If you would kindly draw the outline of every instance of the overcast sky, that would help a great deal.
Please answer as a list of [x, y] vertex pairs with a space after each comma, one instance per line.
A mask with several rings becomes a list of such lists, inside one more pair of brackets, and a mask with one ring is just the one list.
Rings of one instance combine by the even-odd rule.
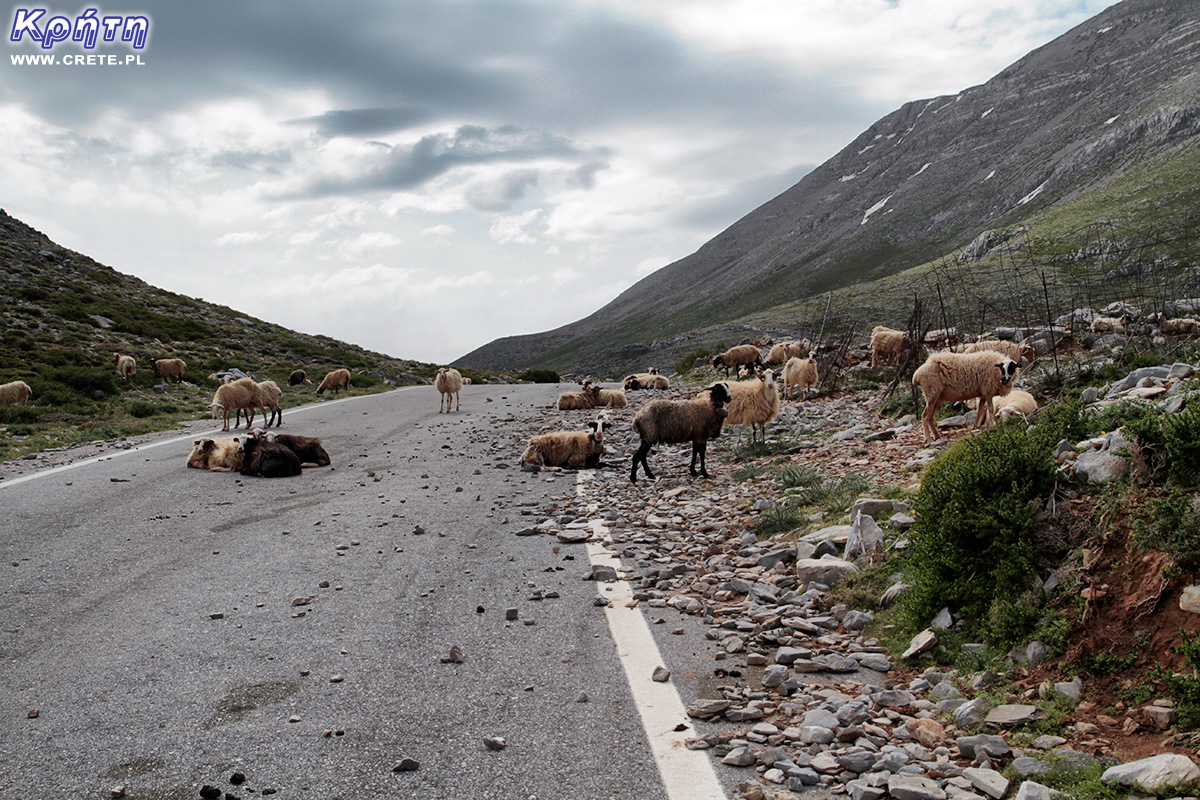
[[[5, 33], [0, 83], [0, 206], [62, 244], [165, 289], [219, 303], [304, 332], [325, 334], [398, 357], [445, 363], [497, 337], [546, 330], [588, 315], [646, 274], [689, 254], [742, 216], [792, 185], [876, 120], [908, 101], [952, 93], [976, 84], [1112, 4], [1112, 0], [225, 0], [115, 1], [95, 6], [98, 17], [145, 15], [150, 36], [141, 50], [119, 40], [86, 51], [68, 41], [43, 49], [27, 30], [18, 44], [9, 41], [20, 9], [46, 8], [41, 20], [77, 16], [92, 5], [0, 2]], [[15, 64], [14, 55], [140, 55], [141, 66]]]

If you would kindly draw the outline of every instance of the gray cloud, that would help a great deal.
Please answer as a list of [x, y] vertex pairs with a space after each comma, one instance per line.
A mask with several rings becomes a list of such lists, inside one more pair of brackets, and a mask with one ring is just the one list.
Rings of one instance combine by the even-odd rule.
[[506, 211], [511, 209], [514, 204], [524, 199], [528, 191], [538, 185], [540, 174], [538, 170], [524, 169], [508, 173], [491, 185], [477, 187], [468, 193], [467, 198], [472, 207], [482, 211]]
[[[472, 125], [459, 127], [453, 134], [439, 134], [422, 137], [416, 144], [409, 146], [394, 146], [383, 160], [373, 163], [353, 178], [325, 177], [314, 179], [301, 191], [300, 196], [317, 197], [381, 190], [393, 191], [412, 188], [462, 165], [517, 162], [549, 157], [573, 159], [591, 157], [565, 138], [548, 132], [525, 131], [514, 126], [504, 126], [492, 129]], [[514, 188], [522, 192], [524, 188], [514, 183]]]
[[346, 136], [370, 136], [390, 133], [410, 128], [429, 120], [432, 115], [428, 109], [411, 106], [405, 107], [332, 110], [318, 116], [292, 120], [290, 124], [315, 126], [318, 134], [327, 138]]

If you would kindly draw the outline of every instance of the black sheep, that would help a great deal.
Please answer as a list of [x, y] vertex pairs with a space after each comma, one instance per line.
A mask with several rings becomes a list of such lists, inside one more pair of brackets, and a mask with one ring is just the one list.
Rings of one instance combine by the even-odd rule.
[[296, 454], [284, 445], [260, 440], [254, 437], [248, 437], [240, 442], [243, 453], [243, 465], [240, 473], [247, 476], [274, 477], [289, 477], [301, 474], [301, 463]]

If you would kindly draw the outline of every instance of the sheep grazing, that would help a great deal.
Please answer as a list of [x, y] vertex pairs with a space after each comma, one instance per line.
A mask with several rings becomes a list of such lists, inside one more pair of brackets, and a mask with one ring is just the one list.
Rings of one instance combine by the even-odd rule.
[[765, 424], [777, 418], [780, 408], [780, 399], [776, 382], [776, 373], [772, 370], [765, 370], [755, 379], [727, 384], [732, 398], [727, 407], [728, 415], [724, 422], [731, 425], [750, 425], [754, 442], [756, 429], [761, 430], [765, 441]]
[[630, 481], [636, 484], [637, 467], [640, 462], [648, 479], [655, 479], [648, 465], [647, 455], [655, 444], [681, 444], [690, 441], [692, 445], [690, 471], [692, 478], [697, 476], [696, 465], [699, 458], [700, 474], [706, 478], [710, 477], [706, 470], [706, 446], [708, 440], [719, 437], [722, 426], [729, 412], [725, 407], [731, 400], [728, 384], [714, 383], [692, 400], [676, 401], [661, 399], [652, 401], [639, 410], [633, 421], [633, 429], [641, 437], [641, 443], [633, 458]]
[[1123, 318], [1105, 317], [1096, 317], [1091, 324], [1091, 332], [1097, 334], [1105, 334], [1110, 333], [1125, 334], [1126, 330]]
[[1165, 335], [1195, 335], [1200, 334], [1200, 320], [1192, 318], [1173, 318], [1162, 321], [1162, 333]]
[[315, 394], [322, 394], [326, 391], [332, 391], [336, 397], [339, 390], [348, 390], [350, 387], [350, 382], [351, 376], [349, 370], [342, 368], [328, 372], [319, 385]]
[[798, 340], [793, 342], [779, 343], [772, 346], [764, 362], [765, 366], [773, 368], [783, 365], [791, 358], [803, 358], [807, 356], [810, 348], [807, 340]]
[[223, 431], [229, 431], [228, 415], [230, 411], [238, 411], [236, 427], [240, 424], [240, 411], [248, 411], [247, 428], [252, 424], [256, 408], [262, 408], [264, 420], [268, 419], [259, 385], [254, 382], [252, 378], [246, 377], [218, 387], [209, 406], [212, 413], [212, 418], [216, 419], [218, 410], [223, 412]]
[[33, 393], [31, 389], [24, 381], [19, 380], [0, 385], [0, 405], [10, 404], [21, 405], [25, 405]]
[[462, 375], [455, 369], [444, 367], [438, 370], [435, 380], [435, 385], [440, 394], [439, 414], [442, 410], [442, 404], [444, 403], [446, 413], [450, 412], [450, 405], [452, 396], [456, 400], [455, 411], [460, 410], [460, 393], [463, 383]]
[[[997, 419], [1007, 419], [1014, 416], [1020, 416], [1026, 419], [1038, 409], [1038, 404], [1032, 394], [1023, 390], [1013, 389], [1008, 394], [994, 398], [993, 407]], [[966, 403], [972, 409], [977, 409], [979, 404], [979, 398], [974, 398]]]
[[267, 380], [257, 384], [263, 406], [265, 420], [267, 408], [271, 410], [271, 417], [266, 423], [266, 427], [271, 427], [273, 421], [277, 428], [282, 422], [282, 413], [279, 403], [282, 396], [282, 391], [274, 381]]
[[670, 388], [670, 381], [666, 376], [660, 375], [654, 372], [632, 374], [623, 379], [623, 386], [625, 391], [630, 391], [642, 389], [664, 390]]
[[0, 387], [0, 405], [23, 405], [28, 402], [34, 392], [24, 380], [15, 380], [10, 384], [5, 384]]
[[260, 429], [256, 429], [252, 432], [258, 439], [280, 444], [292, 451], [298, 458], [301, 464], [313, 464], [320, 467], [329, 466], [332, 461], [323, 446], [320, 438], [289, 434], [268, 434]]
[[121, 354], [115, 354], [115, 365], [117, 374], [126, 379], [130, 378], [134, 373], [136, 369], [136, 363], [133, 357]]
[[585, 382], [581, 390], [577, 392], [562, 392], [557, 399], [557, 409], [562, 410], [574, 410], [594, 408], [599, 403], [600, 387]]
[[242, 475], [271, 478], [276, 477], [289, 477], [301, 474], [301, 463], [298, 456], [289, 448], [277, 442], [264, 441], [252, 436], [239, 441], [243, 457], [243, 463], [240, 471]]
[[243, 462], [243, 456], [238, 438], [228, 438], [216, 439], [205, 437], [194, 440], [193, 449], [187, 460], [187, 467], [214, 471], [227, 472], [240, 470]]
[[998, 340], [982, 340], [961, 346], [961, 349], [956, 349], [957, 352], [969, 353], [987, 351], [999, 352], [1020, 363], [1023, 359], [1025, 363], [1032, 364], [1036, 358], [1036, 353], [1031, 345], [1020, 345], [1012, 341]]
[[983, 351], [975, 353], [963, 354], [949, 352], [934, 353], [913, 375], [913, 384], [921, 389], [926, 405], [922, 419], [923, 433], [926, 442], [941, 438], [934, 420], [937, 411], [944, 403], [979, 398], [981, 402], [975, 420], [976, 427], [985, 427], [993, 422], [993, 398], [1010, 393], [1018, 371], [1018, 365], [1014, 360], [1002, 354], [990, 351]]
[[628, 405], [628, 401], [627, 397], [622, 390], [610, 390], [596, 387], [595, 394], [595, 406], [599, 407], [618, 408], [623, 408]]
[[803, 389], [805, 398], [807, 399], [810, 389], [815, 391], [819, 381], [819, 376], [816, 360], [812, 357], [804, 358], [790, 357], [783, 368], [784, 388], [784, 396], [794, 399], [794, 388]]
[[182, 378], [185, 370], [186, 364], [182, 359], [174, 358], [176, 359], [158, 359], [153, 362], [153, 366], [154, 374], [166, 384], [171, 377], [176, 378], [178, 382], [182, 382]]
[[752, 364], [758, 367], [764, 367], [761, 354], [757, 347], [751, 344], [746, 344], [733, 347], [715, 356], [712, 360], [712, 365], [714, 369], [721, 367], [725, 368], [725, 374], [727, 378], [730, 369]]
[[307, 385], [311, 385], [311, 380], [307, 378], [306, 371], [298, 369], [290, 373], [288, 382], [290, 386]]
[[521, 463], [541, 466], [576, 469], [600, 467], [604, 449], [604, 430], [609, 424], [603, 418], [589, 423], [590, 430], [582, 431], [558, 431], [532, 437], [521, 458]]

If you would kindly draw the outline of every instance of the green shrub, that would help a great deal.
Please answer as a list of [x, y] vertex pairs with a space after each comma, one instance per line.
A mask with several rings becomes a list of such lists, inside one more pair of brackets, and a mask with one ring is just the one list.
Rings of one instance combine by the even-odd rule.
[[699, 348], [684, 356], [675, 366], [675, 372], [681, 375], [687, 374], [693, 368], [694, 364], [697, 359], [709, 356], [713, 354], [706, 348]]
[[533, 383], [558, 383], [560, 380], [560, 375], [552, 369], [531, 369], [523, 372], [516, 376], [517, 381]]
[[0, 410], [0, 424], [10, 425], [15, 424], [32, 424], [38, 422], [43, 410], [33, 405], [1, 405]]
[[913, 627], [923, 627], [944, 605], [960, 611], [971, 625], [982, 628], [995, 640], [1010, 639], [1024, 623], [1014, 616], [1012, 605], [1026, 588], [1025, 579], [1039, 566], [1034, 537], [1034, 519], [1055, 484], [1056, 472], [1050, 449], [1061, 438], [1070, 438], [1083, 428], [1077, 403], [1066, 402], [1050, 411], [1031, 431], [1020, 425], [1002, 425], [977, 435], [964, 437], [928, 467], [913, 507], [918, 522], [912, 527], [906, 573], [912, 587], [902, 598], [902, 611]]
[[1170, 555], [1181, 569], [1191, 571], [1200, 565], [1200, 519], [1197, 515], [1195, 497], [1189, 492], [1173, 485], [1154, 490], [1147, 496], [1145, 506], [1148, 513], [1135, 519], [1133, 523], [1135, 542], [1146, 549], [1162, 551]]
[[378, 386], [383, 383], [382, 379], [372, 374], [359, 372], [353, 375], [352, 381], [353, 387], [359, 389]]
[[1180, 675], [1169, 674], [1164, 676], [1168, 690], [1175, 699], [1179, 715], [1179, 727], [1185, 730], [1193, 730], [1200, 726], [1200, 636], [1191, 636], [1181, 627], [1180, 632], [1182, 643], [1174, 648], [1176, 652], [1184, 656], [1186, 671]]
[[1171, 414], [1149, 413], [1126, 424], [1126, 432], [1129, 438], [1136, 440], [1140, 448], [1140, 454], [1153, 474], [1165, 473], [1167, 478], [1178, 485], [1186, 487], [1200, 487], [1200, 405], [1193, 403], [1180, 413]]
[[61, 366], [50, 368], [31, 381], [35, 400], [41, 402], [52, 395], [56, 389], [67, 391], [80, 399], [91, 401], [110, 395], [119, 394], [115, 374], [107, 370], [81, 366]]
[[153, 416], [157, 414], [162, 413], [158, 407], [151, 403], [143, 401], [134, 401], [129, 408], [130, 415], [139, 419]]

